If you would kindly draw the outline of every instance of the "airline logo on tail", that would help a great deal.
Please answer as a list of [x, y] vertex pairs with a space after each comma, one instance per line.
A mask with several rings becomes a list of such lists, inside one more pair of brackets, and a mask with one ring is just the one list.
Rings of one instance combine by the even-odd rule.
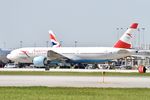
[[52, 33], [54, 32], [50, 30], [49, 32], [50, 38], [52, 45], [52, 47], [60, 47], [60, 43], [56, 40], [56, 37], [54, 33]]
[[127, 49], [132, 48], [131, 39], [132, 41], [132, 33], [136, 28], [137, 30], [138, 24], [139, 23], [132, 23], [129, 29], [127, 29], [127, 30], [119, 40], [118, 42], [117, 40], [117, 44], [116, 42], [114, 46], [116, 48], [126, 48]]

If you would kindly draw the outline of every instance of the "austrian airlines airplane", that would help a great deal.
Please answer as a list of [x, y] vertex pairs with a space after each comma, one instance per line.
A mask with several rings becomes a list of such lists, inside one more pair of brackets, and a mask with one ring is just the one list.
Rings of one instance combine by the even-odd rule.
[[93, 63], [98, 63], [115, 59], [123, 58], [124, 57], [129, 56], [136, 53], [137, 52], [135, 49], [131, 49], [132, 47], [131, 42], [132, 36], [132, 32], [136, 29], [137, 29], [138, 24], [136, 23], [132, 23], [132, 24], [123, 35], [115, 44], [114, 47], [61, 47], [57, 48], [43, 47], [36, 47], [22, 48], [14, 50], [9, 54], [8, 53], [7, 58], [18, 63], [32, 63], [36, 66], [43, 66], [47, 64], [47, 60], [50, 61], [56, 60], [61, 61], [65, 61], [71, 63], [88, 63], [86, 64]]

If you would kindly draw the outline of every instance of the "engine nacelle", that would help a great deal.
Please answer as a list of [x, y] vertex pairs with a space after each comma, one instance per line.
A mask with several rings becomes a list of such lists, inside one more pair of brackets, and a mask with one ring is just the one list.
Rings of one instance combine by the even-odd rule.
[[39, 67], [45, 66], [47, 63], [47, 58], [43, 56], [37, 56], [39, 57], [35, 57], [33, 60], [33, 62], [34, 66]]
[[146, 70], [145, 66], [141, 65], [138, 67], [139, 74], [140, 73], [145, 73], [146, 71]]

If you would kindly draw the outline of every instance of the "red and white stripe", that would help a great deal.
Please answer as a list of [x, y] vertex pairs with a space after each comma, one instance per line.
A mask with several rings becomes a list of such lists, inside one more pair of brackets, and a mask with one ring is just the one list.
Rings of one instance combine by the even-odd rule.
[[132, 23], [129, 29], [127, 29], [127, 30], [119, 40], [119, 41], [116, 42], [114, 46], [116, 48], [127, 48], [128, 49], [132, 47], [131, 41], [132, 39], [132, 34], [135, 29], [137, 29], [138, 25], [138, 23]]

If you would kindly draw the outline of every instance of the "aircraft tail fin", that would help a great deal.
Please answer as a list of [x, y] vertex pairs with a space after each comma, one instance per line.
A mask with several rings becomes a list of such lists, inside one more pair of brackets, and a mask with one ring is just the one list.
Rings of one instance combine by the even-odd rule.
[[138, 25], [138, 23], [132, 23], [130, 27], [130, 28], [127, 29], [127, 30], [122, 36], [115, 44], [114, 47], [117, 48], [126, 48], [127, 49], [132, 48], [132, 42], [131, 44], [132, 36], [133, 31], [137, 29]]
[[52, 45], [52, 47], [60, 47], [60, 43], [56, 40], [56, 37], [52, 30], [49, 31], [50, 38]]

